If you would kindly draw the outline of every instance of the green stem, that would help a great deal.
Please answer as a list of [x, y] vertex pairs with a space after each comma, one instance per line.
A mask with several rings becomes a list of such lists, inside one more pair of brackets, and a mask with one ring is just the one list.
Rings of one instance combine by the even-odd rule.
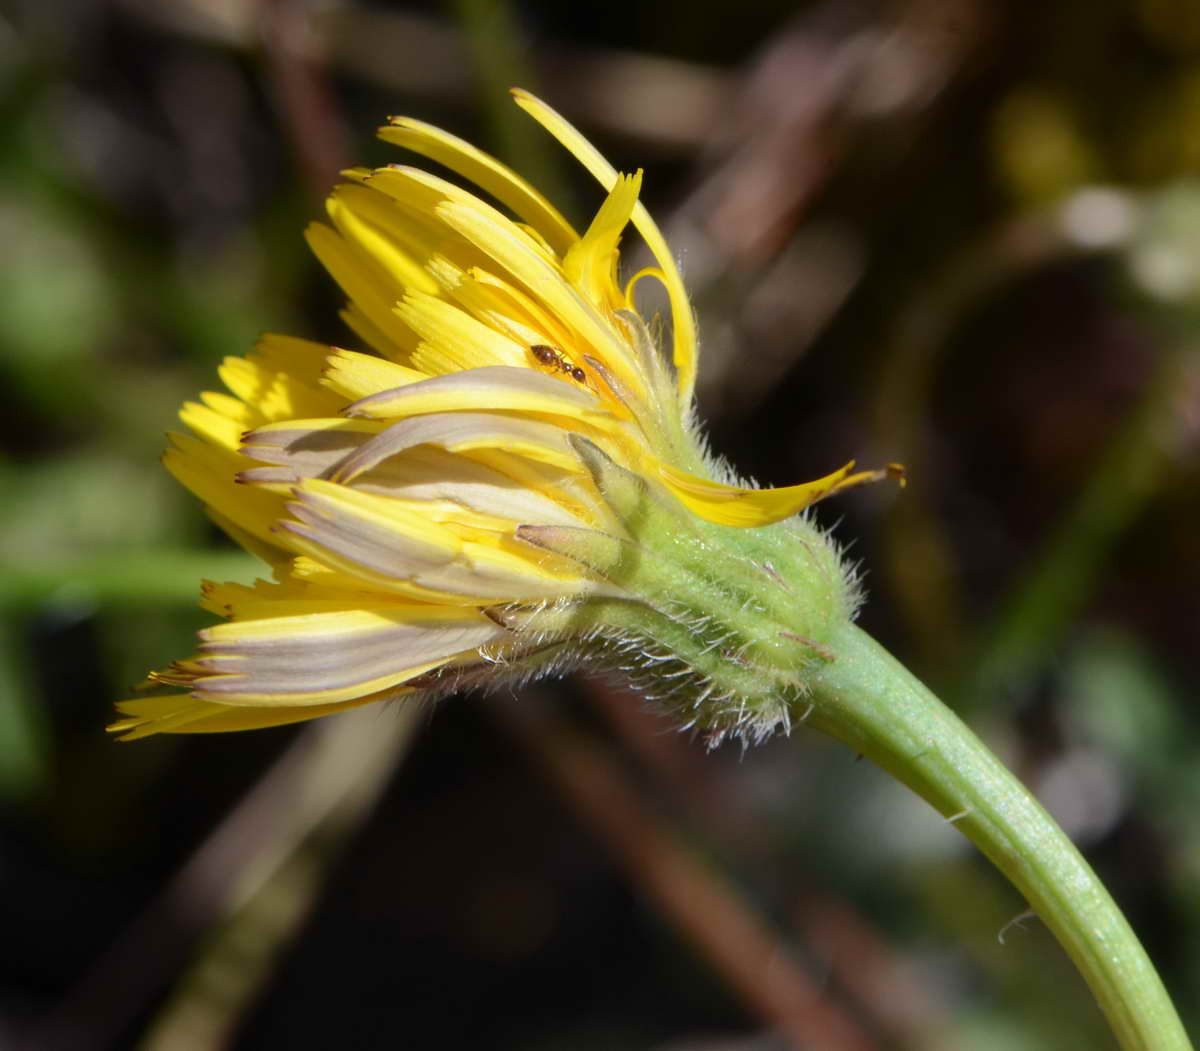
[[834, 736], [879, 765], [940, 811], [997, 866], [1020, 892], [1060, 942], [1085, 978], [1125, 1051], [1190, 1051], [1191, 1045], [1157, 973], [1121, 912], [1069, 839], [1030, 793], [964, 724], [890, 654], [859, 629], [847, 624], [829, 643], [837, 658], [815, 678], [810, 725]]

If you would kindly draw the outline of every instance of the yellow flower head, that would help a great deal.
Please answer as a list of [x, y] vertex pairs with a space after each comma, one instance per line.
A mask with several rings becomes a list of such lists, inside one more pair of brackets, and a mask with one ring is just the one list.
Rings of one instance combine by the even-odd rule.
[[[835, 491], [884, 475], [842, 469], [816, 482], [772, 491], [740, 486], [702, 450], [691, 413], [697, 354], [695, 329], [680, 275], [659, 230], [638, 199], [642, 173], [619, 175], [557, 112], [520, 90], [515, 100], [567, 148], [603, 186], [608, 196], [582, 237], [538, 191], [497, 160], [441, 130], [408, 118], [394, 118], [380, 138], [444, 165], [489, 194], [494, 204], [416, 167], [351, 170], [326, 203], [332, 225], [312, 224], [308, 243], [349, 298], [343, 318], [369, 351], [333, 348], [290, 337], [266, 336], [248, 358], [228, 358], [219, 371], [231, 395], [207, 392], [180, 413], [193, 435], [174, 435], [165, 463], [231, 535], [273, 567], [271, 583], [204, 585], [204, 606], [229, 620], [202, 633], [199, 654], [152, 675], [153, 682], [188, 691], [122, 702], [114, 729], [129, 739], [160, 732], [211, 732], [284, 724], [387, 698], [527, 678], [586, 662], [626, 670], [648, 692], [718, 738], [732, 729], [760, 736], [783, 724], [804, 692], [802, 668], [821, 659], [826, 624], [852, 614], [853, 591], [830, 545], [797, 511]], [[671, 356], [662, 353], [636, 306], [634, 290], [648, 276], [665, 287], [672, 320]], [[658, 264], [619, 284], [619, 242], [631, 222]]]

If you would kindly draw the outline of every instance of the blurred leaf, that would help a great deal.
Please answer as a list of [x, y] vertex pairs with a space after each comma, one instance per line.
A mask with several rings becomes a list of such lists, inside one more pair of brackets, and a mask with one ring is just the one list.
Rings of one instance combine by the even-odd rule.
[[5, 279], [0, 284], [0, 367], [22, 395], [47, 411], [68, 412], [79, 399], [79, 389], [93, 381], [93, 374], [81, 364], [92, 348], [105, 342], [115, 325], [112, 284], [95, 253], [73, 228], [53, 216], [36, 201], [0, 188], [0, 240], [5, 252]]
[[262, 563], [241, 551], [216, 552], [201, 550], [150, 549], [143, 551], [126, 551], [75, 561], [65, 561], [43, 566], [9, 565], [0, 579], [0, 607], [29, 606], [64, 593], [106, 604], [192, 603], [197, 599], [200, 581], [204, 579], [248, 581], [267, 572]]
[[1133, 637], [1124, 631], [1099, 629], [1088, 633], [1072, 649], [1071, 659], [1064, 672], [1063, 692], [1066, 699], [1066, 712], [1072, 724], [1107, 753], [1121, 757], [1136, 769], [1178, 754], [1180, 743], [1185, 740], [1178, 702], [1154, 657]]
[[47, 766], [45, 729], [34, 700], [26, 656], [13, 617], [0, 617], [0, 798], [26, 798], [38, 794], [46, 785]]
[[0, 506], [0, 563], [10, 562], [19, 573], [42, 563], [50, 568], [98, 551], [143, 548], [171, 536], [176, 543], [189, 537], [200, 540], [207, 526], [192, 502], [153, 458], [142, 465], [106, 451], [84, 451], [38, 462], [29, 468], [0, 467], [0, 482], [8, 496]]

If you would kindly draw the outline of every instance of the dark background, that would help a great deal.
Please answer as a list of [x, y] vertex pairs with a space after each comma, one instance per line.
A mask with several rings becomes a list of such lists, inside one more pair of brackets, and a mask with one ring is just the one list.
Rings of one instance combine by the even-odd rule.
[[644, 198], [682, 259], [703, 332], [700, 404], [716, 448], [765, 484], [818, 477], [847, 460], [908, 465], [909, 488], [873, 487], [821, 506], [818, 516], [862, 563], [870, 596], [862, 622], [962, 712], [1033, 788], [1087, 852], [1145, 942], [1192, 1027], [1200, 1016], [1200, 756], [1197, 508], [1200, 249], [1200, 9], [1190, 0], [1083, 0], [994, 6], [975, 0], [600, 4], [298, 4], [227, 0], [27, 0], [0, 7], [0, 1047], [45, 1049], [188, 1048], [1071, 1048], [1109, 1046], [1087, 990], [1036, 919], [1005, 928], [1024, 904], [936, 815], [847, 751], [804, 731], [754, 750], [706, 752], [614, 686], [580, 679], [495, 698], [455, 697], [409, 721], [392, 708], [298, 729], [115, 744], [102, 733], [112, 708], [150, 669], [190, 651], [200, 578], [252, 580], [255, 572], [156, 463], [177, 407], [266, 329], [345, 343], [335, 291], [300, 239], [341, 165], [401, 159], [371, 135], [391, 112], [431, 119], [503, 155], [584, 223], [599, 193], [506, 98], [513, 82], [535, 89], [577, 123], [621, 169], [646, 168]]

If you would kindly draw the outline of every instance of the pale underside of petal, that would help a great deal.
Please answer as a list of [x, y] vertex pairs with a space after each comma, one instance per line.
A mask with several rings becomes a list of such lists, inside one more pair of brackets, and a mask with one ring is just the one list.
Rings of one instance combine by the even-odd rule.
[[[564, 525], [578, 525], [586, 521], [534, 487], [517, 482], [495, 470], [465, 456], [451, 453], [433, 446], [424, 445], [407, 450], [403, 455], [390, 459], [354, 479], [354, 487], [363, 491], [406, 500], [450, 501], [479, 513], [507, 519], [514, 523], [531, 522]], [[554, 492], [561, 487], [547, 483], [546, 487]]]
[[588, 389], [571, 380], [512, 366], [486, 366], [444, 375], [373, 394], [350, 405], [344, 411], [346, 416], [380, 419], [405, 417], [442, 412], [481, 410], [541, 413], [603, 424], [608, 416]]
[[[579, 524], [580, 518], [561, 504], [564, 472], [561, 468], [532, 480], [526, 476], [519, 480], [475, 460], [424, 442], [389, 457], [354, 477], [353, 486], [366, 492], [410, 500], [448, 500], [474, 511], [519, 522]], [[274, 484], [284, 493], [304, 478], [329, 478], [339, 465], [382, 431], [386, 425], [375, 421], [294, 421], [297, 426], [273, 425], [245, 436], [244, 454], [267, 466], [240, 471], [240, 481], [258, 484]], [[305, 422], [331, 424], [307, 430]], [[414, 435], [423, 438], [431, 434], [428, 430]], [[520, 431], [527, 437], [531, 430], [523, 426]]]
[[397, 501], [326, 482], [310, 481], [297, 488], [297, 500], [287, 506], [295, 520], [281, 523], [293, 548], [336, 570], [371, 585], [432, 602], [454, 603], [561, 597], [578, 594], [592, 585], [573, 571], [563, 571], [515, 541], [480, 535], [474, 541], [461, 538], [448, 526], [399, 506]]
[[405, 419], [392, 425], [345, 458], [331, 474], [333, 481], [347, 482], [410, 448], [430, 443], [451, 452], [467, 452], [479, 449], [497, 448], [565, 470], [579, 469], [578, 459], [567, 443], [565, 430], [551, 424], [488, 413], [454, 412]]
[[[611, 514], [596, 492], [589, 475], [581, 471], [578, 460], [566, 469], [518, 455], [501, 448], [480, 448], [464, 454], [463, 458], [490, 468], [520, 488], [539, 494], [559, 505], [571, 517], [590, 524], [608, 520]], [[363, 475], [355, 485], [364, 484], [373, 475]], [[521, 521], [537, 521], [525, 516]]]
[[378, 134], [382, 140], [418, 153], [441, 164], [481, 187], [541, 233], [555, 251], [563, 256], [578, 239], [578, 235], [566, 220], [541, 193], [525, 180], [499, 161], [463, 140], [429, 124], [411, 118], [393, 117], [390, 126], [379, 129]]
[[271, 469], [254, 467], [239, 474], [239, 480], [252, 483], [275, 482], [293, 482], [303, 478], [319, 477], [333, 470], [340, 462], [377, 436], [386, 428], [377, 421], [337, 418], [287, 421], [257, 429], [244, 436], [242, 448], [244, 455], [259, 463], [271, 465]]
[[372, 606], [361, 604], [351, 609], [285, 615], [219, 625], [202, 632], [201, 655], [188, 664], [198, 673], [192, 684], [195, 697], [230, 704], [275, 706], [337, 703], [397, 686], [455, 656], [507, 637], [506, 631], [474, 609], [394, 603]]
[[[643, 205], [638, 201], [633, 210], [632, 221], [661, 268], [671, 307], [674, 332], [674, 360], [681, 403], [685, 405], [690, 401], [695, 382], [697, 355], [695, 324], [679, 269], [661, 232]], [[534, 118], [576, 158], [609, 193], [620, 175], [590, 143], [562, 116], [536, 97], [520, 89], [514, 89], [513, 94], [517, 104]]]
[[[280, 523], [294, 541], [297, 536], [325, 546], [355, 566], [398, 579], [410, 579], [415, 575], [440, 569], [461, 556], [462, 542], [453, 533], [384, 499], [319, 480], [307, 480], [295, 489], [296, 499], [286, 506], [295, 520]], [[302, 554], [313, 554], [303, 544], [296, 544]]]

